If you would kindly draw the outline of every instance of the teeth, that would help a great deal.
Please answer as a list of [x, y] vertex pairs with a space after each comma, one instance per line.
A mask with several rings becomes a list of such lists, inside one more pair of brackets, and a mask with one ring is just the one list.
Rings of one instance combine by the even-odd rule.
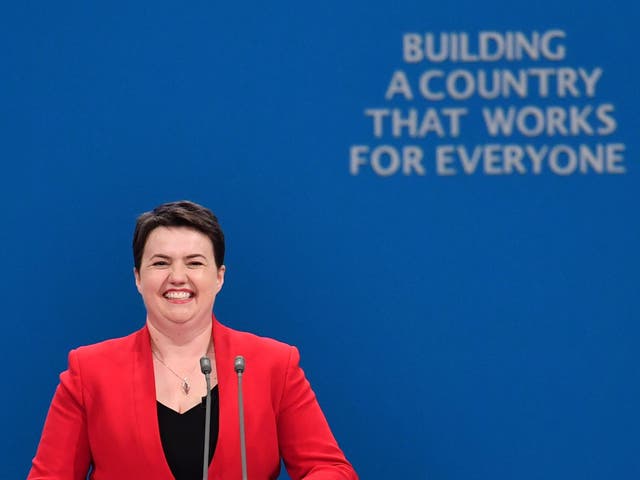
[[185, 299], [190, 297], [192, 295], [188, 292], [180, 291], [181, 292], [173, 291], [172, 292], [168, 292], [164, 294], [165, 298], [172, 299]]

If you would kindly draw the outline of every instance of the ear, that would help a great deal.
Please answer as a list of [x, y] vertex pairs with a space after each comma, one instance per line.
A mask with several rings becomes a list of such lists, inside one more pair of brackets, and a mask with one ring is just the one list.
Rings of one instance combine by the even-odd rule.
[[139, 293], [142, 294], [141, 289], [141, 282], [139, 270], [134, 267], [133, 270], [135, 281], [136, 286]]
[[221, 289], [224, 283], [224, 277], [226, 269], [225, 265], [221, 265], [217, 270], [217, 286], [216, 293], [218, 293]]

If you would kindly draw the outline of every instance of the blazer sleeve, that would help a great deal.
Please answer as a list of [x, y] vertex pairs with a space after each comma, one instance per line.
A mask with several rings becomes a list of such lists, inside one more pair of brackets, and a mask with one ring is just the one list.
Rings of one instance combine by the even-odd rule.
[[45, 423], [39, 445], [27, 480], [84, 480], [88, 472], [91, 460], [82, 379], [76, 350], [69, 353], [69, 369], [60, 375], [60, 381], [53, 398]]
[[320, 408], [315, 395], [299, 364], [299, 352], [294, 346], [290, 350], [283, 391], [277, 418], [278, 439], [283, 461], [292, 480], [357, 480], [357, 475], [339, 447]]

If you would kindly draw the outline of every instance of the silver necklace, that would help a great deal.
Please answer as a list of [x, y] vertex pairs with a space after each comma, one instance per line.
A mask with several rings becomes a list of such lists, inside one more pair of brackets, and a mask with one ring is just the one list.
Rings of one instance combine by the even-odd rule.
[[[184, 376], [184, 377], [180, 375], [176, 372], [163, 361], [158, 355], [156, 351], [152, 347], [152, 353], [157, 360], [175, 376], [181, 381], [181, 389], [184, 394], [188, 396], [190, 392], [191, 388], [190, 382], [188, 377]], [[204, 355], [208, 354], [210, 349], [208, 348], [206, 354]]]

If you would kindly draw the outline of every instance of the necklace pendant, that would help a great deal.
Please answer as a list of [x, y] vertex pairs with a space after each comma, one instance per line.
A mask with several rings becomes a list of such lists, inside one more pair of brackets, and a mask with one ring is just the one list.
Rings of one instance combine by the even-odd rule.
[[188, 395], [190, 391], [190, 385], [188, 380], [189, 379], [185, 377], [183, 380], [181, 387], [185, 395]]

